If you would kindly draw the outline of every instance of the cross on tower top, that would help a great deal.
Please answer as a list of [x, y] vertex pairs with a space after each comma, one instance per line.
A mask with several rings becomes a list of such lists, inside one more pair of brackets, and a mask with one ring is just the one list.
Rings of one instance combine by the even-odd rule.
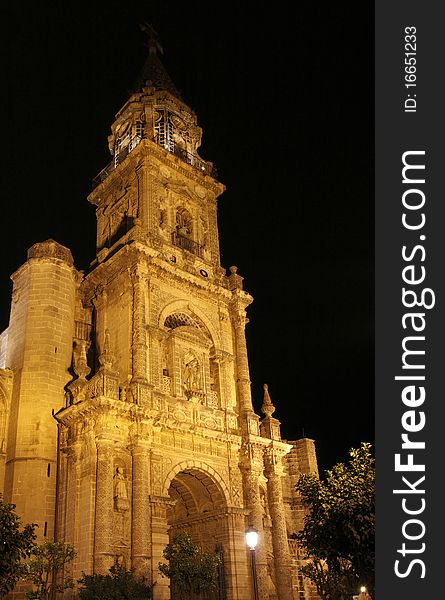
[[149, 49], [149, 54], [155, 54], [159, 53], [163, 54], [163, 49], [159, 41], [159, 37], [157, 33], [152, 25], [148, 23], [144, 23], [140, 25], [140, 29], [147, 35], [147, 45]]

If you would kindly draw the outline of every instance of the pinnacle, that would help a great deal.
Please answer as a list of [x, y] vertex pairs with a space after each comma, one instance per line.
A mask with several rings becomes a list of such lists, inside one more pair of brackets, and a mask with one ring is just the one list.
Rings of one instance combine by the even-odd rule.
[[261, 410], [266, 416], [270, 418], [275, 411], [275, 407], [272, 402], [269, 393], [267, 384], [263, 384], [264, 392], [264, 397], [263, 404]]
[[142, 31], [144, 31], [147, 35], [148, 56], [136, 82], [135, 91], [139, 91], [146, 86], [150, 86], [160, 91], [168, 91], [177, 98], [181, 98], [180, 94], [161, 61], [158, 55], [163, 53], [163, 49], [159, 42], [158, 36], [152, 25], [145, 23], [140, 26]]

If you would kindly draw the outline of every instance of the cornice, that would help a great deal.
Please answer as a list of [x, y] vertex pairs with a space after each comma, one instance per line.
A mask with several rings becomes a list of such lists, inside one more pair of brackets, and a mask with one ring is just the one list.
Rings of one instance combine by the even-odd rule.
[[[119, 439], [126, 438], [130, 440], [136, 435], [142, 435], [151, 438], [152, 447], [170, 447], [172, 442], [164, 445], [160, 436], [165, 433], [182, 435], [187, 434], [196, 444], [200, 441], [215, 442], [241, 447], [242, 441], [241, 436], [237, 434], [218, 429], [210, 429], [201, 425], [193, 425], [179, 421], [175, 418], [174, 414], [168, 414], [163, 410], [145, 407], [132, 403], [103, 396], [99, 396], [92, 399], [87, 399], [60, 410], [54, 416], [56, 421], [66, 427], [77, 426], [81, 423], [85, 422], [89, 424], [88, 431], [92, 431], [98, 427], [101, 433], [107, 437]], [[116, 424], [121, 419], [127, 420], [127, 427], [125, 431], [116, 431]], [[224, 411], [218, 411], [225, 420]], [[219, 459], [218, 455], [214, 454], [214, 460]], [[156, 435], [156, 440], [151, 437]]]
[[[132, 268], [139, 262], [143, 261], [146, 266], [148, 279], [153, 275], [161, 281], [184, 288], [184, 283], [188, 284], [193, 291], [204, 294], [206, 298], [211, 297], [214, 301], [223, 300], [228, 305], [233, 297], [233, 293], [221, 284], [214, 283], [182, 268], [175, 266], [159, 256], [160, 252], [140, 242], [133, 241], [120, 248], [105, 260], [94, 267], [84, 278], [81, 285], [82, 291], [87, 299], [93, 298], [99, 285], [106, 286], [120, 274]], [[253, 298], [243, 291], [243, 300], [240, 299], [244, 306], [249, 306]]]
[[[213, 193], [216, 198], [223, 193], [226, 189], [224, 185], [209, 175], [202, 173], [170, 152], [149, 139], [143, 139], [125, 158], [122, 162], [115, 167], [102, 182], [97, 185], [87, 198], [88, 201], [100, 209], [105, 202], [112, 188], [133, 176], [135, 171], [155, 168], [159, 173], [159, 165], [165, 165], [174, 173], [179, 174], [187, 180], [191, 180]], [[158, 164], [152, 160], [156, 160]]]
[[188, 180], [192, 180], [207, 189], [213, 192], [216, 198], [224, 192], [226, 188], [223, 184], [209, 175], [196, 170], [196, 168], [183, 161], [172, 153], [152, 141], [148, 139], [143, 139], [139, 146], [145, 158], [156, 158], [162, 164], [167, 166], [176, 173], [180, 174]]

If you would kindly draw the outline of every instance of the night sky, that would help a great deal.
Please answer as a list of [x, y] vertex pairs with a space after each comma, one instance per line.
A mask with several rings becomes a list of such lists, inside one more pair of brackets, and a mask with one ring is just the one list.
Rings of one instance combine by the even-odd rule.
[[374, 439], [373, 356], [373, 8], [370, 2], [355, 3], [353, 8], [341, 3], [290, 2], [256, 3], [109, 0], [104, 2], [21, 3], [0, 11], [2, 32], [1, 188], [3, 241], [0, 280], [0, 330], [8, 326], [11, 288], [10, 275], [25, 261], [27, 248], [50, 237], [71, 248], [77, 269], [86, 270], [95, 253], [95, 212], [86, 200], [94, 176], [111, 160], [106, 143], [114, 116], [128, 97], [146, 57], [145, 37], [138, 24], [153, 23], [164, 49], [163, 63], [186, 102], [196, 113], [204, 134], [200, 156], [213, 162], [227, 190], [219, 199], [219, 228], [223, 267], [236, 265], [255, 301], [249, 309], [247, 332], [254, 406], [260, 412], [263, 382], [267, 382], [284, 438], [296, 439], [304, 435], [315, 439], [321, 470], [346, 459], [349, 448]]

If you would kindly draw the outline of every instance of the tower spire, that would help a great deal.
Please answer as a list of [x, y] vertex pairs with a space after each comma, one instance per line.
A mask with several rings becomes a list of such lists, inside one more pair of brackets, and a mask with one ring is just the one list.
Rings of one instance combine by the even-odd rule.
[[148, 56], [140, 74], [136, 82], [135, 91], [141, 91], [144, 86], [151, 87], [157, 90], [167, 91], [179, 99], [181, 99], [181, 95], [167, 72], [158, 55], [163, 53], [163, 49], [159, 41], [159, 36], [151, 24], [145, 23], [140, 25], [141, 30], [146, 33], [147, 37]]

